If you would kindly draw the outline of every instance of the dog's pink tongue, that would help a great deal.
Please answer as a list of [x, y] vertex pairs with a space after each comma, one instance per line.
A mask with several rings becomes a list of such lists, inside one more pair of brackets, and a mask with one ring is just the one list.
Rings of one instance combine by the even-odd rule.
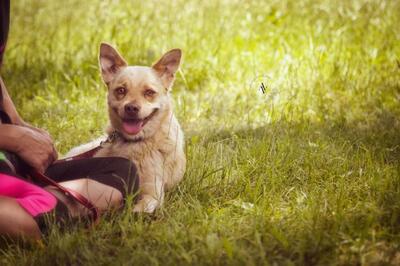
[[136, 122], [123, 122], [123, 128], [126, 133], [131, 134], [135, 134], [139, 133], [142, 128], [142, 121], [138, 121]]

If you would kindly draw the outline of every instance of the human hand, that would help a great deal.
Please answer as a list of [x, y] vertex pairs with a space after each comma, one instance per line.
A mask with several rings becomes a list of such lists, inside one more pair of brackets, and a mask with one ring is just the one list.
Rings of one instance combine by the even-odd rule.
[[39, 172], [44, 173], [47, 168], [51, 163], [57, 159], [57, 153], [54, 147], [53, 141], [48, 133], [44, 130], [31, 127], [22, 127], [18, 126], [18, 132], [19, 137], [15, 153], [23, 160], [29, 165]]
[[35, 127], [21, 119], [18, 125], [29, 128], [38, 132], [46, 135], [51, 138], [50, 134], [47, 131], [40, 128]]

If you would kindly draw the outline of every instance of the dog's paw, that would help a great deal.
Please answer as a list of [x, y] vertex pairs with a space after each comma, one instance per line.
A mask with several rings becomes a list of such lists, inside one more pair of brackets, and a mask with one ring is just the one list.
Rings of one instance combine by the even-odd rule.
[[156, 199], [151, 196], [147, 195], [144, 195], [138, 202], [134, 207], [133, 212], [140, 212], [153, 213], [155, 210], [160, 204], [159, 200]]

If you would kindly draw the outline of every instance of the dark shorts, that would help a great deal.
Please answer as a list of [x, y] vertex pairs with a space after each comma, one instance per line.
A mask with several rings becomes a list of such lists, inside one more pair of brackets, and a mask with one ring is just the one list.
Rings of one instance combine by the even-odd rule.
[[[67, 181], [84, 178], [92, 179], [93, 180], [112, 187], [120, 191], [125, 199], [127, 194], [135, 193], [138, 191], [139, 181], [135, 165], [127, 159], [119, 157], [101, 157], [99, 158], [89, 158], [56, 163], [50, 166], [47, 170], [45, 174], [57, 182]], [[38, 184], [43, 185], [47, 184]]]

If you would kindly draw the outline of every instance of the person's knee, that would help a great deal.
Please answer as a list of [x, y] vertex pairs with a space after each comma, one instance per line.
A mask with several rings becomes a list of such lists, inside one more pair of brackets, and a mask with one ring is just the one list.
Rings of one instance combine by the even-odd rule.
[[[89, 179], [88, 182], [89, 190], [94, 190], [100, 193], [97, 196], [91, 193], [88, 193], [89, 198], [99, 210], [104, 211], [111, 209], [118, 208], [122, 206], [123, 200], [123, 194], [117, 189], [113, 187]], [[90, 197], [90, 194], [91, 194], [95, 197]]]
[[118, 189], [90, 179], [86, 179], [87, 184], [87, 188], [84, 188], [87, 192], [85, 196], [101, 211], [104, 211], [115, 208], [118, 208], [122, 206], [123, 199], [123, 195]]
[[110, 200], [110, 207], [114, 208], [118, 208], [122, 206], [123, 199], [123, 195], [122, 194], [119, 190], [115, 189], [113, 189], [111, 193]]

